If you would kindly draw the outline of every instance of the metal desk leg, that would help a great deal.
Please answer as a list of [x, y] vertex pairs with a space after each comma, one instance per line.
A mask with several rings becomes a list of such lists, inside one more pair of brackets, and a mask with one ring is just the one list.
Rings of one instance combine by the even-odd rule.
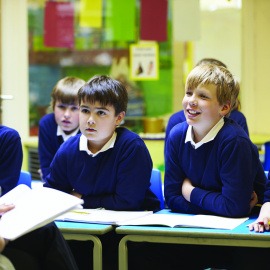
[[118, 252], [119, 250], [119, 270], [128, 270], [128, 255], [127, 242], [129, 239], [130, 235], [127, 235], [123, 237], [120, 242], [119, 245]]
[[93, 235], [79, 234], [75, 234], [63, 233], [64, 238], [67, 240], [80, 240], [85, 241], [89, 240], [93, 242], [94, 243], [93, 254], [93, 269], [96, 270], [102, 270], [102, 245], [100, 240], [97, 236]]

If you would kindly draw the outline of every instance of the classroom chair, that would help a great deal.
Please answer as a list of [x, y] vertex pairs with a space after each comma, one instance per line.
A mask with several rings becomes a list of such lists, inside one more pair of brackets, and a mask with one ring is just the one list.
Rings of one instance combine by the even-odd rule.
[[152, 171], [151, 178], [150, 180], [151, 184], [150, 188], [153, 193], [157, 196], [161, 203], [160, 204], [161, 209], [165, 209], [164, 196], [163, 198], [162, 186], [161, 173], [159, 169], [153, 168]]
[[31, 176], [30, 172], [21, 170], [20, 177], [18, 181], [17, 185], [24, 184], [30, 187], [31, 188], [32, 188], [31, 185]]
[[265, 171], [269, 171], [270, 165], [270, 141], [269, 141], [264, 144], [265, 148], [264, 161], [263, 166]]

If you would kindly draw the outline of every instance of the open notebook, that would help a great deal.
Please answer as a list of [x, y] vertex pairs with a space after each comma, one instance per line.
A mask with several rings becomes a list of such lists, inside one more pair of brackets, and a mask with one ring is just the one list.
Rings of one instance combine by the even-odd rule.
[[14, 204], [15, 208], [3, 214], [0, 220], [0, 236], [9, 240], [13, 240], [33, 230], [52, 222], [58, 216], [74, 208], [78, 208], [83, 202], [83, 200], [69, 194], [50, 188], [31, 189], [27, 186], [23, 184], [17, 186], [9, 192], [0, 198], [0, 204]]
[[75, 209], [60, 216], [55, 219], [58, 221], [68, 221], [88, 223], [105, 224], [113, 225], [117, 225], [121, 222], [126, 222], [153, 214], [153, 212], [151, 211], [119, 211], [100, 209], [102, 208], [98, 209]]
[[247, 220], [248, 220], [248, 217], [242, 218], [230, 218], [217, 216], [207, 215], [195, 215], [173, 214], [153, 214], [155, 215], [148, 216], [125, 222], [121, 222], [117, 225], [138, 225], [136, 226], [143, 225], [161, 226], [176, 227], [198, 227], [203, 228], [222, 229], [226, 229], [231, 230], [238, 226]]
[[204, 228], [225, 229], [232, 229], [236, 227], [247, 220], [248, 220], [248, 217], [244, 218], [229, 218], [216, 216], [206, 215], [201, 215], [171, 214], [155, 214], [151, 211], [118, 211], [99, 209], [75, 209], [56, 218], [56, 220], [61, 221], [69, 221], [91, 223], [118, 225], [116, 226], [124, 225], [148, 225], [157, 226], [180, 227], [200, 227]]

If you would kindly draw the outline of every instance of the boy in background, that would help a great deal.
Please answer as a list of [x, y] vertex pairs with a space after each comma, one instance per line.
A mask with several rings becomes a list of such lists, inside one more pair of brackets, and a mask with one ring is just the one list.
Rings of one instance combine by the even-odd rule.
[[[239, 99], [237, 99], [235, 104], [232, 108], [230, 113], [229, 118], [233, 120], [237, 123], [244, 129], [249, 137], [249, 133], [247, 124], [246, 119], [244, 115], [240, 110], [240, 103]], [[165, 145], [171, 129], [177, 124], [186, 121], [184, 110], [182, 110], [175, 113], [171, 116], [169, 120], [166, 128], [165, 141]], [[227, 68], [227, 66], [222, 62], [216, 59], [212, 58], [204, 58], [199, 61], [196, 66], [197, 66], [205, 64], [211, 64], [221, 66]]]
[[69, 138], [79, 133], [79, 106], [77, 94], [79, 89], [85, 84], [85, 81], [79, 78], [73, 77], [66, 77], [56, 83], [51, 94], [51, 106], [53, 110], [53, 113], [46, 115], [40, 120], [39, 127], [39, 144], [38, 149], [41, 168], [40, 174], [43, 181], [49, 173], [49, 168], [54, 156], [61, 144]]
[[259, 158], [257, 147], [252, 143], [244, 130], [237, 124], [228, 118], [230, 112], [236, 101], [239, 91], [239, 84], [227, 69], [217, 65], [202, 65], [194, 68], [188, 76], [185, 88], [185, 95], [182, 103], [187, 121], [175, 126], [171, 131], [167, 141], [165, 159], [165, 197], [169, 208], [175, 211], [197, 214], [212, 214], [230, 217], [243, 217], [249, 214], [258, 201], [262, 203], [266, 177]]
[[[51, 165], [50, 173], [47, 177], [44, 186], [54, 188], [66, 192], [83, 199], [85, 208], [103, 208], [113, 210], [124, 210], [128, 211], [151, 210], [155, 211], [160, 210], [160, 201], [149, 188], [152, 169], [152, 161], [146, 145], [138, 135], [122, 127], [118, 127], [123, 120], [127, 109], [128, 95], [124, 86], [119, 82], [105, 75], [92, 77], [78, 92], [80, 108], [80, 126], [81, 134], [74, 136], [60, 146]], [[104, 269], [117, 269], [118, 257], [117, 253], [120, 236], [112, 232], [102, 238], [105, 262]], [[78, 265], [80, 269], [91, 269], [92, 264], [89, 255], [89, 248], [86, 243], [71, 241], [70, 243]]]

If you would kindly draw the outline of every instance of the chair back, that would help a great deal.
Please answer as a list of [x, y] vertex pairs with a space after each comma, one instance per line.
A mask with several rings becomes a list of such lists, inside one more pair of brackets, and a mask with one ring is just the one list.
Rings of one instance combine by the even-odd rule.
[[159, 169], [157, 169], [153, 168], [152, 171], [151, 178], [150, 180], [151, 184], [150, 188], [153, 193], [157, 196], [160, 201], [160, 205], [161, 209], [165, 209], [164, 197], [163, 196], [162, 186], [161, 173]]
[[17, 185], [24, 184], [31, 188], [32, 188], [31, 185], [31, 176], [30, 172], [21, 170], [20, 176], [18, 181]]
[[264, 144], [265, 148], [264, 161], [263, 166], [265, 171], [269, 171], [270, 165], [270, 141], [268, 142], [267, 142]]

